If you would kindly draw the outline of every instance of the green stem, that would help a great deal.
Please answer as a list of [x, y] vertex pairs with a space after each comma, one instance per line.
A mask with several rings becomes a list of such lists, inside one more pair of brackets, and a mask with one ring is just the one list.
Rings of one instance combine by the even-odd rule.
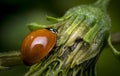
[[14, 65], [22, 64], [22, 62], [20, 56], [20, 52], [14, 51], [9, 51], [11, 52], [0, 53], [0, 69], [5, 69], [11, 66], [16, 66]]
[[108, 39], [108, 43], [112, 50], [114, 55], [119, 59], [120, 59], [120, 51], [119, 51], [115, 48], [114, 47], [111, 42], [111, 34]]
[[96, 0], [98, 1], [94, 3], [94, 5], [104, 10], [105, 12], [106, 10], [106, 9], [110, 1], [111, 0]]

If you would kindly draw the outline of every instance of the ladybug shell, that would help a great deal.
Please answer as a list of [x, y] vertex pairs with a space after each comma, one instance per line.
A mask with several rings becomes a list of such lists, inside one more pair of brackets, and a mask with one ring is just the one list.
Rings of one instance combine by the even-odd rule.
[[38, 30], [32, 31], [31, 33], [26, 36], [22, 43], [21, 50], [21, 55], [23, 62], [27, 65], [32, 65], [38, 62], [48, 54], [54, 46], [56, 42], [56, 35], [52, 32], [46, 29], [40, 29]]

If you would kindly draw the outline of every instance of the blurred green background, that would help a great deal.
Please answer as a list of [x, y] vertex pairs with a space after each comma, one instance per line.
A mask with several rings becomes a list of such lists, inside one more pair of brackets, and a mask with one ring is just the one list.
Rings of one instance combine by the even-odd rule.
[[[29, 31], [26, 25], [32, 22], [36, 22], [40, 24], [49, 24], [52, 22], [48, 22], [46, 19], [47, 14], [48, 15], [56, 17], [61, 17], [65, 12], [65, 11], [74, 6], [76, 6], [82, 4], [88, 4], [92, 3], [97, 0], [0, 0], [0, 52], [10, 51], [15, 50], [19, 50], [21, 42], [24, 37]], [[120, 61], [116, 59], [111, 50], [107, 45], [101, 54], [96, 66], [97, 74], [97, 76], [120, 76]], [[120, 26], [119, 28], [120, 22], [120, 7], [120, 0], [111, 0], [110, 4], [108, 8], [108, 13], [109, 13], [112, 20], [112, 26], [111, 33], [120, 32]], [[9, 70], [0, 71], [0, 76], [23, 76], [26, 71], [28, 70], [25, 66], [21, 65], [19, 66], [17, 66], [13, 67]], [[118, 47], [120, 46], [118, 45], [114, 45]], [[119, 49], [120, 51], [120, 48], [118, 48]]]

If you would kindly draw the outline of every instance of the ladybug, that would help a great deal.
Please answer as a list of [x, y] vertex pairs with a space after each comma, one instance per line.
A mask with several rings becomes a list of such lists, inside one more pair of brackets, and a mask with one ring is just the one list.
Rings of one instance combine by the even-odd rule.
[[46, 29], [39, 29], [34, 31], [33, 31], [26, 36], [23, 41], [21, 47], [21, 57], [23, 61], [25, 64], [30, 66], [38, 62], [42, 59], [47, 55], [48, 55], [48, 54], [52, 49], [54, 46], [56, 42], [56, 34]]

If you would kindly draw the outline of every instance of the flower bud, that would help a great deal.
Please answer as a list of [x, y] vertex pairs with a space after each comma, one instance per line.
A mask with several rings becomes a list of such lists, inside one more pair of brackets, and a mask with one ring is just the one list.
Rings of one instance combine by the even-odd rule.
[[[50, 21], [50, 19], [56, 21], [56, 23], [51, 25], [50, 25], [47, 27], [43, 26], [47, 29], [51, 29], [50, 28], [57, 30], [57, 40], [56, 45], [49, 54], [49, 55], [45, 57], [42, 61], [35, 65], [33, 65], [28, 73], [26, 73], [26, 76], [37, 76], [35, 75], [42, 76], [48, 76], [46, 75], [54, 76], [58, 75], [63, 76], [68, 76], [85, 75], [85, 76], [90, 72], [90, 68], [93, 68], [95, 64], [96, 60], [100, 53], [103, 47], [108, 36], [111, 25], [109, 16], [107, 15], [105, 11], [93, 5], [80, 5], [82, 6], [75, 7], [68, 10], [63, 17], [59, 18], [48, 17]], [[38, 26], [33, 26], [34, 28], [36, 27], [40, 28], [43, 28], [42, 26], [40, 27], [37, 25]], [[29, 26], [30, 27], [33, 25]]]

